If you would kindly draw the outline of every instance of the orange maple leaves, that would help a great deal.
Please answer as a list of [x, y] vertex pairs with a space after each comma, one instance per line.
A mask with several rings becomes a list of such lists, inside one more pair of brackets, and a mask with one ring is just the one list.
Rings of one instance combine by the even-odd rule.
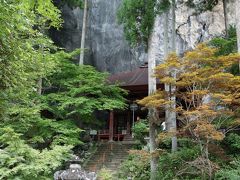
[[200, 44], [193, 50], [188, 52], [181, 58], [174, 54], [170, 54], [164, 63], [157, 66], [154, 73], [161, 83], [175, 87], [174, 91], [167, 92], [160, 88], [156, 93], [141, 100], [138, 103], [147, 107], [153, 107], [158, 109], [171, 108], [171, 97], [174, 96], [177, 98], [177, 104], [175, 109], [168, 109], [171, 111], [176, 111], [178, 114], [178, 118], [183, 124], [185, 129], [189, 128], [195, 138], [197, 137], [203, 139], [220, 140], [223, 138], [223, 134], [216, 129], [214, 122], [219, 116], [228, 118], [234, 116], [236, 110], [239, 109], [240, 101], [240, 77], [234, 75], [227, 71], [233, 64], [238, 62], [240, 58], [239, 54], [231, 54], [227, 56], [215, 56], [217, 49], [209, 47], [205, 44]]

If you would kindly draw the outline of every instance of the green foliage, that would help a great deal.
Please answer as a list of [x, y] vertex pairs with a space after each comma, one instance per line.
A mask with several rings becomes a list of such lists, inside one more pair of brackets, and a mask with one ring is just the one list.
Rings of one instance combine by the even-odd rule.
[[225, 138], [223, 143], [226, 147], [226, 150], [230, 153], [236, 155], [240, 155], [240, 135], [239, 135], [235, 133], [232, 133], [228, 134]]
[[[48, 143], [52, 145], [70, 145], [74, 146], [83, 143], [79, 140], [79, 136], [82, 130], [78, 128], [74, 122], [69, 120], [67, 121], [62, 120], [60, 121], [46, 119], [38, 122], [38, 126], [37, 126], [32, 129], [31, 130], [28, 134], [28, 138], [29, 138], [28, 142], [32, 144], [38, 144], [41, 148], [41, 144]], [[35, 131], [34, 133], [31, 131]], [[32, 134], [32, 138], [30, 138], [31, 136]]]
[[192, 0], [188, 0], [184, 3], [186, 3], [186, 5], [190, 7], [195, 9], [196, 13], [202, 13], [200, 12], [210, 11], [218, 4], [218, 0], [204, 0], [196, 1]]
[[[34, 72], [29, 71], [27, 66], [26, 69], [21, 71], [28, 71], [28, 84], [25, 81], [24, 84], [14, 86], [5, 90], [6, 100], [5, 98], [4, 104], [7, 108], [5, 109], [2, 121], [0, 123], [1, 126], [8, 126], [14, 129], [17, 133], [21, 133], [28, 143], [32, 144], [36, 147], [46, 147], [52, 144], [68, 144], [75, 145], [81, 143], [78, 138], [81, 131], [74, 123], [70, 121], [68, 122], [52, 120], [41, 117], [40, 111], [44, 108], [44, 103], [43, 105], [39, 97], [36, 93], [36, 81], [34, 76]], [[59, 52], [55, 54], [51, 54], [52, 60], [56, 59], [65, 58], [64, 52]], [[52, 69], [55, 67], [52, 67], [48, 64], [43, 62], [43, 66], [49, 65], [48, 67]], [[47, 75], [52, 73], [46, 73]]]
[[130, 177], [133, 179], [140, 180], [145, 180], [150, 179], [150, 157], [148, 153], [149, 152], [136, 150], [131, 153], [130, 154], [127, 160], [123, 162], [120, 169], [118, 173], [118, 179], [125, 180], [127, 180], [129, 176]]
[[98, 176], [98, 178], [101, 180], [112, 180], [113, 179], [113, 175], [111, 171], [105, 168], [103, 168], [99, 171]]
[[178, 147], [183, 148], [189, 148], [189, 149], [194, 146], [195, 146], [194, 141], [193, 143], [192, 139], [188, 138], [178, 138]]
[[138, 45], [142, 43], [146, 45], [147, 47], [148, 43], [148, 39], [152, 31], [153, 26], [155, 17], [156, 15], [161, 13], [169, 9], [171, 2], [168, 0], [161, 0], [163, 1], [159, 2], [156, 0], [124, 0], [118, 11], [117, 17], [120, 24], [123, 24], [125, 36], [132, 46], [134, 46]]
[[[217, 56], [228, 55], [232, 53], [236, 53], [237, 51], [237, 41], [236, 28], [232, 26], [228, 29], [227, 35], [228, 33], [228, 36], [224, 38], [222, 37], [213, 38], [209, 43], [209, 45], [214, 47], [218, 48], [218, 51], [216, 53]], [[234, 64], [230, 69], [231, 73], [236, 74], [240, 73], [239, 72], [238, 64]]]
[[[160, 143], [158, 144], [158, 148], [165, 150], [167, 152], [171, 152], [171, 146], [172, 140], [170, 136], [168, 136], [166, 137], [157, 143]], [[186, 149], [190, 148], [189, 149], [194, 146], [197, 145], [189, 138], [185, 138], [181, 137], [181, 139], [179, 136], [178, 141], [178, 148], [188, 148]]]
[[[56, 64], [52, 59], [53, 57], [49, 50], [50, 48], [54, 48], [51, 41], [36, 27], [40, 27], [39, 22], [41, 25], [41, 29], [46, 29], [51, 26], [58, 27], [61, 22], [59, 19], [60, 11], [53, 7], [50, 0], [44, 1], [6, 1], [0, 0], [0, 22], [1, 20], [0, 29], [0, 53], [1, 60], [0, 69], [1, 67], [0, 78], [1, 89], [13, 87], [27, 87], [32, 86], [34, 82], [39, 76], [43, 76], [52, 71], [52, 67]], [[44, 9], [47, 7], [51, 7], [51, 11]], [[31, 81], [29, 76], [31, 73]]]
[[224, 168], [223, 168], [216, 173], [215, 178], [219, 180], [236, 180], [240, 179], [240, 160], [238, 159], [236, 159], [230, 163], [230, 165]]
[[215, 47], [219, 48], [219, 49], [216, 55], [227, 55], [231, 53], [236, 52], [236, 37], [234, 38], [229, 39], [221, 38], [215, 38], [211, 40], [210, 44], [214, 46]]
[[45, 80], [45, 78], [55, 72], [60, 59], [64, 59], [71, 56], [71, 54], [67, 54], [55, 47], [52, 42], [43, 32], [52, 27], [59, 28], [62, 21], [60, 18], [60, 11], [53, 5], [51, 0], [22, 1], [0, 0], [0, 97], [0, 175], [0, 179], [49, 179], [55, 169], [69, 156], [72, 146], [80, 143], [79, 138], [80, 129], [72, 122], [66, 122], [47, 119], [42, 117], [40, 113], [43, 107], [40, 96], [37, 92], [39, 86], [37, 82], [41, 79]]
[[216, 53], [217, 56], [224, 55], [228, 55], [232, 53], [236, 53], [237, 51], [237, 43], [236, 28], [235, 28], [231, 26], [228, 30], [228, 37], [224, 38], [220, 37], [214, 38], [211, 40], [209, 44], [214, 47], [218, 48], [218, 51]]
[[[22, 1], [0, 0], [0, 111], [0, 179], [52, 179], [53, 171], [58, 167], [69, 157], [71, 148], [81, 143], [79, 139], [81, 131], [72, 119], [79, 119], [78, 115], [85, 116], [89, 116], [94, 110], [98, 110], [118, 108], [123, 108], [124, 104], [122, 95], [122, 90], [114, 85], [108, 85], [106, 81], [106, 75], [98, 72], [93, 68], [89, 66], [83, 66], [79, 67], [65, 60], [70, 59], [80, 51], [70, 53], [66, 53], [55, 46], [51, 40], [43, 33], [51, 27], [59, 28], [62, 21], [60, 18], [60, 11], [53, 5], [51, 0]], [[47, 114], [52, 112], [55, 116], [48, 119]], [[40, 86], [40, 80], [43, 81], [43, 87]], [[38, 93], [41, 88], [43, 94]]]
[[[159, 0], [161, 1], [155, 0], [124, 0], [118, 11], [118, 17], [119, 23], [123, 25], [126, 38], [132, 46], [136, 46], [142, 43], [148, 46], [148, 40], [153, 28], [155, 16], [166, 11], [170, 8], [171, 4], [176, 3], [172, 0]], [[195, 9], [196, 13], [200, 13], [208, 10], [212, 10], [217, 4], [219, 0], [206, 0], [195, 2], [193, 0], [189, 0], [186, 2], [187, 6], [191, 7]]]
[[171, 3], [175, 3], [175, 0], [161, 0], [159, 4], [158, 2], [157, 8], [158, 12], [160, 12], [161, 13], [166, 11], [169, 10], [169, 9], [171, 5]]
[[119, 23], [123, 24], [125, 34], [126, 38], [130, 43], [133, 47], [141, 43], [143, 43], [147, 45], [149, 36], [150, 36], [152, 29], [156, 12], [155, 12], [154, 8], [156, 4], [156, 0], [149, 0], [147, 1], [143, 0], [124, 0], [118, 11], [118, 17]]
[[134, 135], [134, 139], [138, 140], [142, 145], [145, 145], [146, 143], [144, 139], [144, 138], [148, 136], [148, 125], [146, 121], [142, 120], [138, 122], [137, 122], [132, 129]]
[[21, 134], [15, 133], [13, 129], [7, 127], [0, 129], [0, 137], [1, 147], [5, 147], [0, 150], [0, 179], [22, 179], [26, 180], [39, 179], [52, 179], [52, 172], [64, 162], [69, 157], [71, 146], [54, 146], [49, 149], [44, 149], [41, 151], [32, 148], [31, 146], [27, 145], [25, 141], [21, 139]]
[[60, 119], [79, 119], [87, 121], [92, 118], [92, 113], [96, 110], [102, 110], [123, 109], [125, 106], [123, 95], [125, 94], [125, 91], [115, 85], [108, 84], [106, 80], [107, 74], [96, 71], [93, 67], [85, 65], [79, 66], [75, 64], [65, 60], [58, 67], [58, 71], [53, 74], [48, 80], [45, 88], [51, 91], [45, 93], [46, 108], [54, 114], [55, 118]]
[[[186, 162], [191, 161], [195, 159], [199, 156], [200, 152], [199, 148], [195, 146], [194, 148], [194, 146], [190, 148], [182, 148], [178, 151], [173, 153], [164, 153], [160, 155], [159, 162], [158, 179], [168, 180], [169, 179], [173, 179], [177, 178], [179, 172], [186, 168], [187, 166]], [[181, 174], [181, 178], [183, 179], [187, 179], [196, 178], [196, 176], [194, 176], [195, 172], [193, 172], [198, 170], [193, 168], [192, 169], [190, 168], [188, 173], [184, 174]], [[193, 176], [190, 175], [193, 174]]]

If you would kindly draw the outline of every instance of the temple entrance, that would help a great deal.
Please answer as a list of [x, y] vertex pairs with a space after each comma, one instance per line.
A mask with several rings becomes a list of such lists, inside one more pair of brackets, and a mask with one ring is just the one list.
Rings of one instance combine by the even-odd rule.
[[[126, 72], [122, 72], [118, 74], [115, 74], [109, 77], [109, 82], [113, 84], [118, 83], [124, 89], [128, 91], [127, 100], [128, 105], [128, 109], [122, 111], [118, 110], [110, 111], [109, 113], [108, 126], [108, 130], [103, 130], [98, 133], [98, 139], [107, 139], [110, 141], [124, 141], [128, 138], [125, 137], [132, 137], [132, 126], [140, 119], [146, 119], [147, 115], [147, 110], [143, 110], [137, 106], [136, 101], [145, 97], [148, 95], [148, 67], [146, 63], [138, 68], [132, 71]], [[164, 84], [160, 84], [157, 80], [157, 88], [164, 88]]]
[[116, 115], [115, 124], [115, 128], [113, 129], [115, 129], [114, 133], [117, 134], [127, 134], [127, 128], [128, 120], [127, 116], [123, 114], [118, 114], [120, 115]]
[[145, 119], [147, 116], [147, 110], [142, 111], [142, 110], [139, 109], [134, 112], [134, 116], [133, 113], [129, 108], [128, 110], [122, 111], [113, 111], [109, 112], [109, 119], [106, 121], [107, 123], [104, 129], [98, 131], [98, 140], [104, 140], [117, 141], [121, 141], [125, 140], [125, 137], [132, 137], [132, 127], [136, 124], [139, 119]]

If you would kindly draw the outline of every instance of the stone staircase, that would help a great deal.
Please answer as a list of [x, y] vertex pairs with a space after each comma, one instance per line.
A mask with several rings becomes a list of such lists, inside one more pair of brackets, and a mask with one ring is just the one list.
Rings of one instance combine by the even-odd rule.
[[103, 142], [98, 148], [98, 149], [94, 155], [90, 159], [84, 168], [88, 171], [98, 172], [101, 168], [105, 168], [113, 172], [117, 172], [116, 171], [120, 166], [122, 162], [126, 159], [128, 155], [128, 151], [132, 148], [132, 144], [130, 143], [111, 142]]
[[133, 138], [131, 134], [127, 134], [129, 135], [125, 135], [123, 140], [125, 141], [123, 142], [133, 142]]

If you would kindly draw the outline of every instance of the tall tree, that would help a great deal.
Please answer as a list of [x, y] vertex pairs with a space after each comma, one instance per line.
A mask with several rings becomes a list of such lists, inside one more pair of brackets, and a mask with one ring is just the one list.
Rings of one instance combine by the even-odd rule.
[[[128, 40], [130, 40], [131, 45], [137, 45], [142, 42], [146, 44], [147, 49], [146, 50], [148, 54], [148, 84], [149, 88], [148, 93], [150, 95], [156, 92], [156, 79], [153, 75], [154, 73], [154, 69], [156, 65], [156, 61], [163, 63], [164, 59], [161, 55], [160, 48], [164, 43], [164, 51], [167, 56], [169, 50], [168, 47], [169, 43], [168, 36], [168, 30], [167, 26], [164, 26], [164, 17], [166, 14], [166, 22], [168, 23], [167, 13], [165, 14], [164, 12], [169, 9], [170, 2], [163, 0], [152, 0], [148, 1], [144, 0], [139, 0], [135, 1], [129, 0], [125, 0], [122, 5], [119, 11], [119, 17], [120, 21], [124, 26], [125, 34]], [[148, 113], [149, 125], [150, 148], [151, 158], [151, 180], [156, 179], [157, 167], [158, 164], [157, 151], [156, 152], [157, 147], [155, 139], [156, 139], [156, 130], [159, 123], [158, 111], [154, 108], [149, 108], [149, 115]], [[165, 43], [161, 41], [164, 39]]]
[[[203, 44], [201, 44], [194, 50], [186, 53], [183, 58], [179, 58], [174, 54], [170, 54], [165, 63], [157, 66], [156, 71], [156, 77], [165, 83], [176, 86], [176, 91], [175, 93], [179, 100], [176, 110], [182, 125], [182, 129], [178, 135], [190, 137], [199, 145], [201, 153], [200, 156], [193, 161], [188, 163], [191, 167], [202, 168], [202, 178], [207, 174], [210, 180], [213, 176], [213, 172], [216, 171], [216, 164], [212, 162], [209, 157], [209, 144], [214, 141], [222, 140], [224, 136], [220, 129], [224, 127], [226, 133], [231, 130], [239, 126], [239, 116], [240, 92], [239, 94], [240, 86], [240, 78], [236, 74], [235, 76], [226, 70], [239, 60], [239, 55], [234, 54], [223, 56], [216, 56], [216, 49], [210, 48]], [[157, 93], [147, 97], [138, 102], [148, 108], [155, 108], [160, 109], [166, 105], [172, 103], [169, 99], [169, 94], [160, 89]], [[211, 94], [211, 99], [206, 102], [204, 98], [210, 94]], [[159, 140], [167, 136], [165, 133], [159, 135]], [[176, 71], [176, 77], [173, 77], [169, 72]], [[167, 137], [173, 137], [170, 132]]]
[[[154, 75], [154, 69], [156, 65], [156, 59], [159, 52], [158, 48], [160, 44], [159, 43], [158, 33], [159, 25], [158, 23], [159, 17], [155, 17], [156, 7], [156, 0], [152, 0], [148, 1], [144, 0], [139, 0], [135, 1], [129, 0], [124, 0], [122, 5], [119, 10], [118, 15], [119, 21], [124, 25], [125, 37], [129, 40], [131, 45], [134, 46], [143, 43], [147, 46], [146, 50], [148, 54], [148, 91], [149, 95], [154, 93], [156, 90], [156, 78], [152, 75]], [[153, 108], [149, 108], [149, 112], [148, 116], [149, 122], [150, 151], [151, 155], [151, 162], [150, 160], [151, 168], [151, 178], [152, 180], [156, 179], [157, 167], [158, 163], [158, 159], [156, 155], [156, 151], [157, 145], [155, 140], [156, 136], [157, 121], [156, 110]]]
[[[46, 29], [52, 26], [58, 28], [61, 22], [60, 18], [60, 11], [54, 6], [51, 0], [19, 1], [21, 0], [0, 0], [0, 57], [1, 61], [0, 66], [0, 149], [0, 179], [49, 179], [53, 172], [70, 154], [71, 147], [62, 142], [60, 146], [50, 143], [53, 133], [56, 138], [61, 136], [61, 140], [65, 138], [59, 130], [60, 129], [70, 133], [74, 131], [78, 132], [78, 127], [72, 128], [74, 126], [67, 128], [62, 126], [57, 122], [42, 118], [40, 114], [42, 104], [37, 91], [37, 82], [40, 77], [44, 78], [49, 75], [54, 71], [57, 64], [57, 60], [60, 58], [59, 53], [51, 40], [39, 30], [40, 25]], [[44, 149], [39, 147], [44, 143], [48, 144], [48, 148]]]
[[82, 65], [84, 62], [84, 49], [85, 45], [86, 31], [87, 27], [86, 29], [87, 23], [87, 12], [88, 4], [88, 0], [85, 0], [84, 2], [84, 6], [83, 21], [82, 29], [81, 42], [81, 48], [82, 52], [80, 53], [79, 64], [80, 65]]
[[[160, 17], [158, 15], [155, 19], [154, 23], [153, 30], [150, 36], [148, 46], [148, 91], [148, 95], [154, 94], [156, 91], [156, 78], [154, 75], [154, 70], [156, 66], [156, 60], [159, 49], [157, 48], [159, 44], [158, 37], [157, 38], [158, 21]], [[148, 116], [149, 122], [149, 127], [150, 149], [151, 159], [150, 163], [151, 167], [151, 180], [155, 180], [156, 178], [157, 168], [158, 162], [158, 158], [156, 154], [157, 145], [156, 140], [156, 133], [158, 121], [158, 117], [157, 112], [155, 108], [149, 108]]]
[[[237, 39], [238, 51], [240, 54], [240, 19], [239, 21], [240, 15], [240, 10], [239, 12], [240, 6], [240, 1], [238, 0], [236, 0], [235, 3], [235, 17], [236, 25], [237, 35]], [[239, 62], [239, 72], [240, 70], [240, 60]]]
[[[170, 122], [170, 126], [169, 130], [173, 132], [172, 141], [172, 152], [176, 151], [177, 149], [177, 139], [176, 134], [177, 130], [176, 109], [176, 95], [175, 97], [176, 86], [174, 85], [170, 85], [170, 99], [171, 103], [170, 106], [170, 110], [168, 118], [169, 124]], [[172, 0], [170, 9], [171, 13], [171, 52], [176, 52], [176, 29], [175, 25], [176, 21], [175, 8], [176, 4], [175, 0]], [[176, 69], [175, 69], [171, 72], [169, 72], [174, 79], [176, 78]]]
[[125, 91], [118, 87], [114, 85], [109, 85], [106, 80], [108, 74], [99, 72], [94, 68], [92, 66], [84, 65], [79, 66], [73, 63], [63, 59], [58, 67], [59, 71], [53, 73], [51, 77], [48, 77], [49, 84], [44, 88], [49, 89], [56, 89], [57, 91], [53, 92], [51, 91], [44, 94], [45, 98], [45, 102], [48, 104], [47, 109], [53, 114], [56, 119], [63, 119], [69, 121], [73, 120], [78, 121], [81, 119], [81, 122], [85, 124], [93, 124], [98, 122], [92, 122], [93, 116], [94, 111], [99, 110], [106, 110], [121, 109], [125, 108], [125, 100], [122, 95], [125, 95]]
[[[164, 47], [164, 59], [167, 59], [169, 53], [177, 51], [176, 50], [176, 41], [175, 20], [175, 0], [171, 0], [171, 1], [172, 2], [168, 1], [169, 5], [165, 6], [165, 11], [163, 12], [164, 16], [163, 15], [164, 21], [164, 43], [163, 41]], [[177, 139], [175, 135], [174, 134], [176, 131], [176, 113], [175, 109], [176, 105], [175, 88], [175, 87], [172, 83], [172, 85], [165, 83], [164, 88], [167, 94], [169, 94], [169, 101], [173, 102], [170, 104], [166, 104], [165, 109], [165, 119], [167, 131], [171, 131], [173, 135], [172, 140], [172, 152], [176, 151], [177, 149]], [[174, 71], [170, 72], [169, 73], [172, 77], [176, 76]]]

